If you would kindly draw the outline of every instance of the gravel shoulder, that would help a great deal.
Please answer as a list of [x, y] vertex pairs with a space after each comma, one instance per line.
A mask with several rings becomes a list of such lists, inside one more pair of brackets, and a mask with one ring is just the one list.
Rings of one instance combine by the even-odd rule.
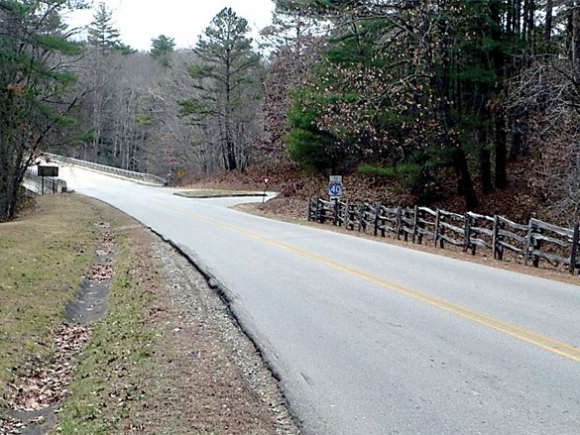
[[[141, 275], [150, 270], [149, 262], [162, 265], [161, 277], [163, 283], [159, 299], [148, 319], [163, 336], [153, 353], [163, 360], [152, 368], [155, 378], [150, 379], [151, 384], [156, 385], [155, 400], [161, 405], [143, 429], [148, 433], [155, 433], [171, 424], [163, 421], [165, 415], [185, 412], [188, 416], [186, 424], [173, 433], [257, 434], [300, 434], [299, 430], [288, 413], [285, 402], [272, 375], [252, 343], [241, 330], [227, 307], [214, 290], [210, 288], [202, 275], [181, 255], [172, 247], [147, 231], [141, 240], [136, 239], [133, 251], [141, 252]], [[187, 426], [195, 428], [193, 432], [187, 430]], [[171, 386], [172, 392], [167, 391], [167, 385]], [[149, 413], [148, 407], [140, 411]], [[153, 425], [159, 426], [154, 430]]]

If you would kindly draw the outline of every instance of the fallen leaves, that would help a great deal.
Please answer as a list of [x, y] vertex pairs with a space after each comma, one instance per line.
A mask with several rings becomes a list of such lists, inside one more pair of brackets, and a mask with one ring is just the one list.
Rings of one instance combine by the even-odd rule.
[[0, 434], [5, 435], [17, 435], [21, 433], [21, 430], [26, 428], [28, 424], [14, 418], [6, 417], [0, 417]]
[[[31, 412], [44, 410], [63, 401], [67, 395], [69, 386], [73, 380], [75, 367], [77, 366], [79, 353], [91, 336], [91, 326], [68, 323], [64, 323], [49, 331], [52, 343], [51, 349], [43, 356], [37, 355], [29, 357], [13, 369], [13, 381], [8, 385], [9, 389], [5, 399], [12, 411]], [[116, 243], [109, 223], [100, 223], [96, 225], [99, 232], [96, 253], [97, 257], [86, 277], [93, 282], [102, 282], [112, 279], [114, 271], [114, 262], [113, 255], [115, 251]], [[45, 421], [45, 417], [40, 415], [26, 421], [8, 417], [0, 419], [0, 434], [18, 434], [30, 424], [42, 425]]]
[[54, 352], [51, 356], [50, 361], [43, 361], [36, 357], [28, 361], [21, 367], [15, 368], [16, 376], [15, 381], [9, 384], [11, 393], [7, 399], [10, 406], [15, 410], [30, 411], [39, 410], [60, 402], [67, 395], [67, 387], [72, 379], [72, 374], [78, 352], [90, 338], [90, 327], [64, 324], [57, 329], [53, 331], [54, 343]]
[[116, 241], [114, 237], [109, 223], [102, 222], [95, 225], [99, 231], [99, 237], [97, 243], [97, 248], [96, 252], [97, 258], [101, 260], [94, 263], [89, 274], [88, 279], [94, 282], [103, 282], [111, 279], [114, 272], [113, 261], [113, 257], [116, 245]]

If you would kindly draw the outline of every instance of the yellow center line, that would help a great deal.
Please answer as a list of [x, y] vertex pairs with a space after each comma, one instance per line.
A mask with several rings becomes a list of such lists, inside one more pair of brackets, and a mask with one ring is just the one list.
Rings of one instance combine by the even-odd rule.
[[254, 232], [239, 228], [211, 219], [203, 217], [182, 209], [164, 203], [153, 201], [169, 209], [185, 214], [197, 220], [229, 230], [267, 243], [290, 251], [340, 271], [414, 299], [464, 318], [476, 323], [503, 333], [580, 363], [580, 348], [513, 324], [432, 295], [416, 290], [382, 278], [345, 264], [342, 264], [328, 258]]

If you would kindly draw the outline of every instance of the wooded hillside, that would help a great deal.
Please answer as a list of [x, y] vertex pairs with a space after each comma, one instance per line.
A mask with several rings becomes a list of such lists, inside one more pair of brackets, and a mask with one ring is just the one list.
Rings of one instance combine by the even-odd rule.
[[[19, 171], [7, 170], [21, 151], [23, 164], [30, 161], [26, 156], [45, 150], [163, 176], [174, 183], [184, 183], [224, 172], [285, 174], [280, 187], [289, 195], [297, 194], [305, 183], [287, 172], [289, 166], [321, 182], [330, 173], [349, 175], [359, 200], [385, 200], [392, 196], [420, 205], [445, 204], [496, 215], [511, 206], [538, 208], [561, 224], [578, 220], [580, 197], [580, 0], [527, 0], [429, 1], [387, 0], [277, 0], [273, 25], [262, 31], [261, 45], [251, 39], [247, 20], [226, 7], [209, 23], [193, 50], [176, 49], [170, 34], [153, 37], [150, 52], [138, 52], [121, 42], [112, 11], [98, 3], [85, 41], [73, 43], [74, 32], [61, 23], [65, 6], [82, 7], [81, 2], [37, 1], [0, 0], [0, 34], [3, 75], [0, 90], [2, 130], [14, 132], [0, 137], [3, 186], [18, 178]], [[25, 40], [37, 69], [26, 70], [14, 52], [14, 38]], [[24, 109], [36, 111], [34, 126], [24, 121]], [[31, 103], [13, 110], [25, 94]], [[10, 197], [12, 190], [2, 188], [0, 196]], [[3, 207], [3, 215], [10, 215], [12, 208]], [[383, 198], [366, 198], [379, 193]]]

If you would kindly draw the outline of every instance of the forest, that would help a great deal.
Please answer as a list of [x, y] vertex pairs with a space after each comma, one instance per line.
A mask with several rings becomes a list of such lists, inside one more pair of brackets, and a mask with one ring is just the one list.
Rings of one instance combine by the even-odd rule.
[[113, 14], [102, 2], [93, 7], [93, 21], [86, 30], [67, 27], [64, 18], [70, 10], [89, 7], [83, 0], [0, 0], [0, 219], [13, 218], [25, 170], [43, 150], [165, 177], [174, 185], [222, 173], [244, 173], [252, 168], [291, 167], [304, 176], [354, 174], [374, 186], [392, 185], [422, 206], [453, 196], [461, 198], [464, 210], [479, 210], [489, 195], [520, 190], [529, 193], [531, 210], [540, 205], [553, 221], [570, 224], [580, 215], [580, 0], [277, 0], [272, 24], [253, 39], [247, 19], [226, 7], [213, 18], [192, 49], [177, 49], [172, 35], [153, 36], [149, 52], [137, 51], [122, 42]]

